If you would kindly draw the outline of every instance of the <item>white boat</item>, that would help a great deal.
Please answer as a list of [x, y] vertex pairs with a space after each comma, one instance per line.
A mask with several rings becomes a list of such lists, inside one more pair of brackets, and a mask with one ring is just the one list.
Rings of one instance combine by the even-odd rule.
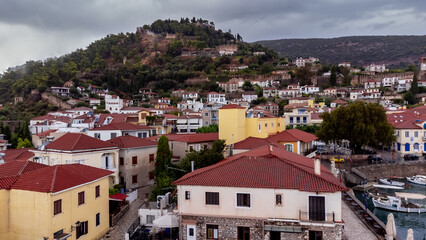
[[401, 190], [405, 188], [403, 187], [395, 186], [380, 184], [373, 184], [373, 187], [379, 188], [390, 189]]
[[397, 181], [392, 180], [387, 178], [383, 178], [379, 179], [380, 183], [387, 185], [402, 187], [406, 184], [405, 183]]
[[421, 185], [426, 186], [426, 176], [422, 175], [416, 175], [414, 176], [405, 178], [409, 181], [408, 182]]
[[373, 203], [376, 208], [380, 208], [392, 211], [411, 213], [424, 213], [426, 212], [426, 208], [410, 202], [401, 200], [400, 198], [391, 196], [386, 196], [388, 197], [373, 197], [372, 199]]

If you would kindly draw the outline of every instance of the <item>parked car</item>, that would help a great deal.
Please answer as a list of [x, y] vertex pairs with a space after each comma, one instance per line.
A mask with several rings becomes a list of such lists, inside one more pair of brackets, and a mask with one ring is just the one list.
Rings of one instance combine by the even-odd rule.
[[405, 153], [404, 158], [405, 161], [410, 160], [417, 160], [420, 158], [416, 155], [412, 154], [406, 154]]
[[329, 159], [330, 161], [339, 162], [344, 162], [345, 161], [342, 157], [336, 156], [334, 156]]
[[377, 163], [381, 163], [383, 162], [383, 158], [377, 155], [370, 155], [372, 156], [368, 156], [368, 163], [371, 164]]

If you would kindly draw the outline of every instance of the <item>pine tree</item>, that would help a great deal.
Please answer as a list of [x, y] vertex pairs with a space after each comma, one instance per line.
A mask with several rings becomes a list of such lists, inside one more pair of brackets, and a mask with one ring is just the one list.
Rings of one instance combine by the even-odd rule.
[[171, 160], [172, 154], [169, 147], [169, 141], [167, 137], [165, 136], [161, 136], [158, 142], [157, 153], [155, 167], [155, 177], [159, 177], [161, 173], [167, 173], [167, 166], [171, 166]]
[[420, 93], [419, 92], [418, 82], [416, 70], [414, 73], [413, 80], [411, 84], [411, 86], [410, 91], [414, 94]]

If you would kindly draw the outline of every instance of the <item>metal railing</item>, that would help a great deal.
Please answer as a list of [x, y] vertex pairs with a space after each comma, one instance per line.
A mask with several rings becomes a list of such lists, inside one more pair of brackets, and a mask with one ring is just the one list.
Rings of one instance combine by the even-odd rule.
[[317, 222], [330, 223], [334, 223], [335, 221], [335, 216], [334, 212], [330, 213], [318, 212], [307, 212], [300, 210], [299, 211], [299, 220], [305, 222]]

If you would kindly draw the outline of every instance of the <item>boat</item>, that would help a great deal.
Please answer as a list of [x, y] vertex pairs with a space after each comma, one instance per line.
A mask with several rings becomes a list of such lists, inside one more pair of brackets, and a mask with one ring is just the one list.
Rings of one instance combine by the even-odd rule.
[[389, 185], [379, 184], [373, 184], [373, 187], [379, 188], [390, 189], [401, 190], [405, 188], [403, 187]]
[[383, 184], [388, 185], [402, 187], [406, 184], [405, 183], [397, 181], [392, 180], [387, 178], [382, 178], [378, 180], [380, 181], [379, 182]]
[[376, 196], [372, 198], [373, 203], [376, 208], [380, 208], [392, 211], [411, 213], [424, 213], [426, 212], [426, 208], [416, 204], [407, 201], [397, 197], [390, 196], [382, 197], [378, 197]]
[[408, 177], [407, 176], [407, 181], [411, 183], [417, 184], [421, 185], [426, 186], [426, 176], [422, 175], [414, 175], [416, 176]]

